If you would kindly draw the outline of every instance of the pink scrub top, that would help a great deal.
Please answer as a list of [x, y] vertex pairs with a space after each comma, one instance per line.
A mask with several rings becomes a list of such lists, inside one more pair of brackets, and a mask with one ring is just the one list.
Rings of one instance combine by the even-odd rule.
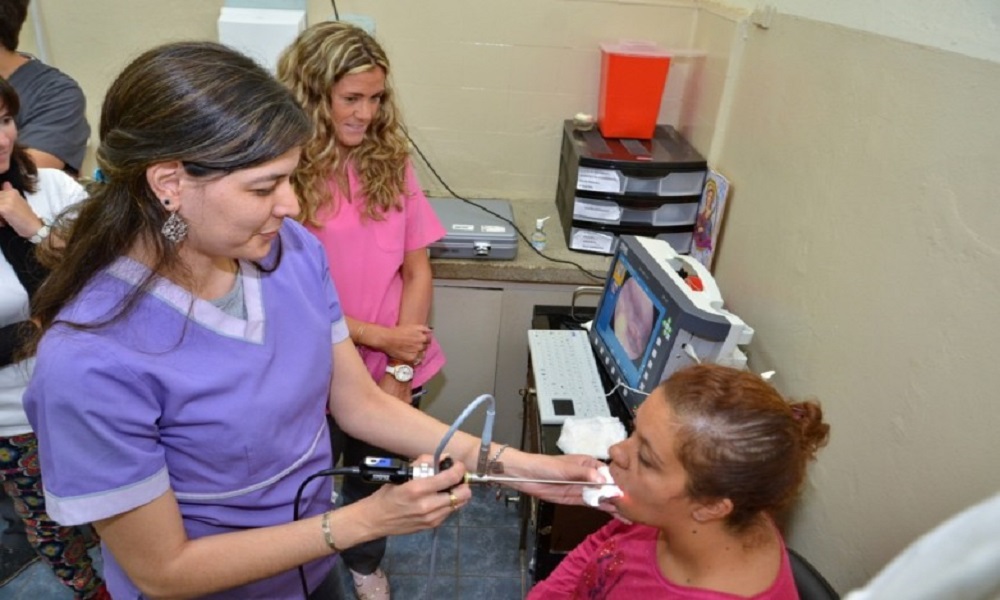
[[[308, 227], [319, 239], [326, 251], [331, 273], [344, 313], [354, 319], [390, 327], [398, 324], [403, 285], [401, 269], [406, 252], [424, 248], [443, 237], [445, 231], [419, 184], [412, 166], [408, 163], [406, 169], [404, 198], [401, 211], [390, 209], [379, 222], [364, 217], [364, 191], [353, 164], [348, 165], [348, 179], [353, 203], [331, 178], [328, 184], [334, 201], [318, 213], [317, 217], [324, 224], [319, 227]], [[416, 367], [412, 387], [421, 386], [442, 368], [446, 358], [436, 339], [432, 339], [421, 364]], [[359, 345], [359, 352], [374, 380], [379, 382], [386, 371], [388, 356], [382, 352]]]

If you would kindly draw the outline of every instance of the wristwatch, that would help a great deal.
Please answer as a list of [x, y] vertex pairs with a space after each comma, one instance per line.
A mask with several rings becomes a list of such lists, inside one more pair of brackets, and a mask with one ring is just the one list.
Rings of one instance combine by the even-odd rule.
[[386, 367], [386, 372], [393, 375], [396, 380], [403, 383], [409, 382], [413, 379], [414, 373], [413, 367], [407, 364], [399, 364], [395, 365], [390, 365]]
[[37, 245], [43, 241], [49, 236], [50, 230], [50, 226], [42, 219], [42, 225], [36, 232], [36, 233], [29, 238], [30, 242]]

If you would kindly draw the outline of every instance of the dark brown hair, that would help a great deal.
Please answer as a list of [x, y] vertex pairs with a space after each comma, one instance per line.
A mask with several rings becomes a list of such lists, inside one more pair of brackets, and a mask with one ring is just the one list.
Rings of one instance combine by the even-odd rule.
[[[18, 143], [15, 143], [11, 157], [11, 165], [7, 172], [0, 175], [0, 179], [10, 182], [13, 187], [23, 194], [36, 192], [37, 180], [37, 167], [24, 147]], [[15, 89], [4, 79], [0, 77], [0, 108], [6, 111], [12, 119], [18, 115], [20, 107], [19, 97]], [[1, 5], [5, 0], [0, 0]]]
[[19, 37], [20, 31], [26, 19], [28, 7], [30, 0], [0, 0], [0, 45], [12, 52], [17, 50], [19, 43]]
[[[208, 180], [273, 160], [308, 140], [312, 124], [291, 93], [253, 60], [222, 45], [209, 42], [182, 42], [163, 45], [143, 53], [125, 68], [109, 88], [102, 107], [99, 147], [95, 156], [103, 177], [87, 186], [89, 196], [62, 236], [66, 247], [45, 258], [53, 270], [36, 297], [33, 309], [43, 332], [51, 327], [61, 309], [74, 299], [96, 274], [132, 249], [137, 242], [144, 242], [152, 253], [151, 274], [124, 299], [116, 311], [97, 323], [66, 323], [79, 329], [95, 329], [128, 315], [157, 273], [185, 271], [176, 244], [169, 243], [159, 234], [168, 214], [149, 186], [146, 173], [150, 165], [179, 160], [189, 175]], [[29, 352], [37, 345], [38, 337], [28, 347]]]
[[718, 365], [697, 365], [676, 371], [663, 385], [667, 400], [680, 426], [675, 451], [688, 476], [688, 493], [693, 499], [706, 500], [730, 499], [734, 508], [726, 520], [730, 527], [739, 530], [752, 525], [761, 513], [776, 515], [789, 507], [797, 497], [805, 477], [807, 464], [814, 459], [818, 449], [828, 442], [829, 425], [824, 422], [820, 405], [812, 401], [788, 403], [767, 381], [752, 373]]

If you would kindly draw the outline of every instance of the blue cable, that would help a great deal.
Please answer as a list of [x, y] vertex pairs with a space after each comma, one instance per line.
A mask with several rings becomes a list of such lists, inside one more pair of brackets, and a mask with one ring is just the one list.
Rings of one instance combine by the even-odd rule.
[[[454, 422], [444, 436], [435, 451], [433, 463], [433, 468], [436, 474], [438, 472], [442, 454], [446, 446], [465, 419], [483, 402], [489, 402], [483, 430], [478, 461], [478, 470], [484, 474], [491, 442], [495, 416], [495, 398], [488, 394], [482, 394], [470, 403]], [[434, 529], [432, 536], [429, 576], [425, 596], [431, 598], [432, 585], [435, 577], [436, 565], [436, 553], [438, 534], [440, 527]]]

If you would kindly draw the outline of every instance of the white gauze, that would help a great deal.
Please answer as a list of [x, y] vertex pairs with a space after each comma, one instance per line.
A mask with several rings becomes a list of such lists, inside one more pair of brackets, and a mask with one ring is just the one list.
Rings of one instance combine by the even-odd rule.
[[605, 482], [603, 485], [585, 487], [582, 491], [582, 496], [585, 503], [590, 506], [597, 507], [602, 501], [617, 497], [623, 496], [623, 493], [619, 487], [615, 485], [613, 479], [607, 466], [602, 466], [598, 470]]

